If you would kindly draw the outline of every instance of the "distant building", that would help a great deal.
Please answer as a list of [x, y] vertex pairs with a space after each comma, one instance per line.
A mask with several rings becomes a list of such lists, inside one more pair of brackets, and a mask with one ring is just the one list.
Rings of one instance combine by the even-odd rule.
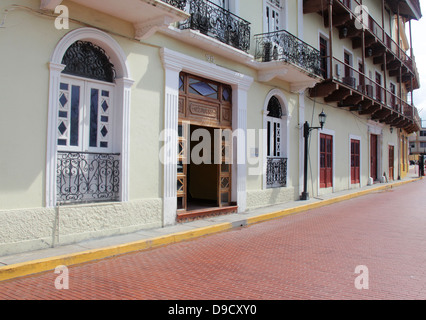
[[421, 130], [416, 132], [409, 136], [409, 141], [410, 155], [415, 155], [426, 154], [426, 128], [421, 128]]

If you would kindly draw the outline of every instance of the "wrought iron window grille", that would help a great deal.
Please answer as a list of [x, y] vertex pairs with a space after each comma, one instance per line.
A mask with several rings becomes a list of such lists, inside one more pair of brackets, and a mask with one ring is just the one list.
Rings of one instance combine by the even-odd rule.
[[267, 160], [266, 183], [267, 188], [286, 187], [287, 185], [287, 158], [279, 157], [268, 157]]
[[185, 10], [186, 5], [187, 1], [188, 0], [162, 0], [162, 1], [175, 7], [181, 10]]
[[116, 153], [112, 154], [97, 153], [69, 152], [58, 151], [57, 160], [57, 204], [79, 203], [107, 201], [118, 201], [120, 188], [120, 154]]
[[62, 64], [66, 65], [65, 69], [62, 71], [63, 73], [107, 82], [113, 83], [115, 78], [115, 71], [114, 66], [110, 61], [104, 49], [88, 41], [77, 41], [68, 48], [63, 57]]

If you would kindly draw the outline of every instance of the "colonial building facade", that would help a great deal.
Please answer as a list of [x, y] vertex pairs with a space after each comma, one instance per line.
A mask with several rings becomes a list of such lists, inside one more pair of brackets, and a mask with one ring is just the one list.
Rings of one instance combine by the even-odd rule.
[[[307, 190], [313, 196], [399, 179], [408, 171], [407, 136], [421, 127], [411, 94], [419, 85], [410, 36], [410, 21], [422, 17], [418, 1], [370, 0], [359, 1], [271, 0], [125, 0], [121, 1], [91, 0], [6, 0], [1, 3], [0, 41], [2, 45], [1, 146], [3, 151], [0, 168], [0, 255], [68, 244], [88, 239], [165, 226], [211, 215], [239, 212], [300, 199], [303, 190], [305, 153], [309, 163]], [[306, 154], [303, 127], [307, 121], [312, 128], [318, 126], [318, 114], [322, 111], [328, 116], [324, 126], [311, 132]]]

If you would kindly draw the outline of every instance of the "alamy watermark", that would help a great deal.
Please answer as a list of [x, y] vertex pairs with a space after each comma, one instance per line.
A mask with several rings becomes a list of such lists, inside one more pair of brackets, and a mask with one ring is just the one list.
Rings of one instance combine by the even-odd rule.
[[54, 24], [56, 29], [58, 30], [62, 30], [63, 29], [68, 30], [69, 28], [69, 10], [67, 6], [63, 5], [59, 5], [55, 7], [54, 13], [59, 15], [55, 20]]
[[67, 267], [63, 265], [61, 265], [56, 267], [54, 272], [55, 274], [59, 274], [60, 275], [56, 277], [54, 283], [56, 289], [61, 290], [68, 290], [69, 288], [69, 271]]
[[364, 29], [368, 28], [369, 18], [369, 10], [367, 6], [363, 5], [357, 5], [354, 10], [355, 16], [355, 26], [357, 29], [361, 29], [366, 30]]
[[355, 274], [359, 274], [358, 275], [355, 279], [354, 284], [356, 289], [361, 290], [365, 290], [369, 289], [369, 271], [367, 266], [363, 265], [357, 265], [355, 269]]

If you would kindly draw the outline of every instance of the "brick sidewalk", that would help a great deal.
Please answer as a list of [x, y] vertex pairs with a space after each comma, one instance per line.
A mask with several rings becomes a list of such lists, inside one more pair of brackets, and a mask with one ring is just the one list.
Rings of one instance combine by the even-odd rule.
[[[426, 233], [426, 196], [426, 180], [419, 181], [385, 191], [367, 195], [328, 206], [241, 228], [167, 246], [90, 263], [69, 267], [69, 290], [55, 290], [54, 282], [57, 275], [52, 272], [0, 282], [0, 299], [197, 299], [201, 300], [228, 299], [386, 299], [426, 299]], [[369, 270], [369, 290], [355, 289], [355, 267], [364, 264]]]

